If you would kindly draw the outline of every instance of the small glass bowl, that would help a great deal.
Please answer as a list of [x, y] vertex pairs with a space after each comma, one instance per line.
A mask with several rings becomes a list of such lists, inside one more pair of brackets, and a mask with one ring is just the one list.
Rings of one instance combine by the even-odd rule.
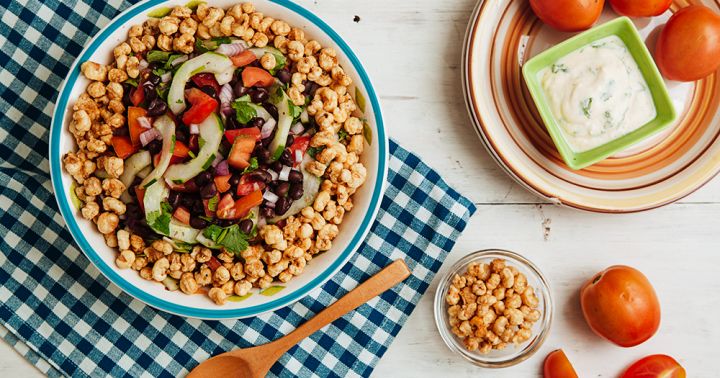
[[[553, 308], [549, 287], [545, 278], [533, 263], [516, 253], [504, 250], [494, 249], [488, 249], [475, 252], [459, 260], [441, 280], [436, 291], [434, 303], [434, 313], [436, 325], [443, 340], [450, 349], [472, 363], [485, 368], [499, 368], [511, 366], [521, 362], [529, 358], [539, 349], [546, 338], [551, 327]], [[486, 354], [482, 354], [477, 351], [468, 351], [464, 346], [461, 339], [452, 333], [447, 312], [448, 307], [445, 298], [453, 277], [457, 274], [463, 274], [470, 263], [475, 262], [489, 263], [496, 258], [504, 259], [508, 265], [514, 266], [527, 277], [528, 285], [533, 287], [539, 300], [538, 309], [541, 313], [541, 318], [533, 325], [531, 339], [517, 345], [510, 343], [503, 350], [493, 350]]]

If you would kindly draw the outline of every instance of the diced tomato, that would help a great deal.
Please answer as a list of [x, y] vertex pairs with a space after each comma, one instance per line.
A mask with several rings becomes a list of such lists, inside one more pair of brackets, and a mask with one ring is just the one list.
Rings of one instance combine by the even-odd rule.
[[128, 107], [128, 123], [130, 138], [132, 142], [133, 146], [138, 147], [141, 145], [140, 136], [143, 132], [147, 130], [141, 126], [138, 121], [138, 118], [143, 117], [147, 117], [147, 111], [143, 108], [134, 106], [132, 107]]
[[235, 212], [238, 218], [246, 216], [249, 211], [253, 208], [260, 205], [263, 201], [263, 197], [262, 190], [257, 190], [235, 201]]
[[140, 209], [144, 212], [144, 201], [145, 189], [138, 185], [139, 186], [135, 186], [135, 189], [134, 189], [136, 197], [137, 198]]
[[125, 136], [113, 136], [111, 139], [111, 143], [116, 154], [116, 155], [122, 159], [126, 159], [137, 151], [138, 147], [134, 146], [131, 141], [129, 137]]
[[243, 135], [241, 135], [235, 138], [227, 159], [229, 165], [237, 169], [243, 169], [249, 166], [249, 161], [256, 143], [256, 138]]
[[242, 74], [243, 85], [246, 87], [260, 86], [261, 87], [269, 87], [275, 83], [275, 79], [270, 73], [265, 70], [261, 68], [255, 67], [247, 67], [243, 69]]
[[214, 179], [215, 185], [219, 193], [223, 193], [229, 190], [231, 186], [229, 182], [229, 181], [232, 176], [230, 175], [227, 175], [223, 176], [216, 176]]
[[[175, 164], [182, 163], [184, 159], [180, 157], [173, 155], [170, 159], [170, 163], [168, 164]], [[157, 167], [159, 163], [161, 158], [162, 153], [159, 153], [153, 156], [153, 166]]]
[[295, 161], [295, 157], [296, 151], [300, 151], [301, 155], [303, 158], [309, 146], [310, 140], [310, 136], [302, 136], [295, 138], [293, 143], [289, 148], [293, 160], [293, 164], [296, 168], [299, 164], [299, 163]]
[[219, 199], [219, 194], [216, 193], [214, 196], [209, 199], [202, 199], [203, 203], [205, 216], [210, 217], [214, 217], [215, 213], [215, 210], [211, 210], [210, 207], [210, 202], [211, 200], [215, 202], [215, 208], [217, 208], [217, 205], [220, 198]]
[[188, 143], [188, 147], [191, 151], [196, 152], [200, 151], [199, 150], [199, 136], [195, 134], [191, 134]]
[[186, 91], [186, 97], [192, 106], [184, 114], [182, 118], [184, 124], [188, 125], [193, 124], [198, 124], [204, 121], [217, 108], [218, 104], [217, 100], [197, 88], [192, 88]]
[[179, 221], [184, 224], [189, 225], [190, 219], [190, 213], [185, 207], [179, 206], [173, 213], [173, 217]]
[[242, 67], [247, 65], [255, 61], [257, 58], [253, 52], [248, 50], [246, 50], [241, 53], [230, 58], [233, 63], [236, 67]]
[[138, 106], [143, 103], [145, 99], [145, 95], [144, 90], [142, 85], [137, 85], [139, 86], [134, 89], [133, 89], [130, 95], [130, 100], [133, 105], [137, 107]]
[[187, 158], [189, 155], [189, 149], [183, 142], [179, 141], [176, 140], [175, 144], [175, 148], [173, 153], [173, 157], [177, 157], [183, 159]]
[[219, 219], [235, 219], [235, 215], [234, 202], [232, 195], [233, 194], [227, 193], [221, 199], [218, 204], [216, 213]]
[[219, 94], [220, 90], [220, 87], [214, 75], [210, 73], [200, 73], [191, 77], [191, 79], [198, 88], [202, 88], [204, 86], [209, 86], [214, 89], [216, 94]]
[[249, 127], [251, 128], [246, 128], [229, 130], [225, 131], [225, 136], [229, 143], [233, 143], [237, 137], [241, 135], [246, 136], [254, 137], [256, 141], [260, 140], [261, 132], [259, 128], [255, 127]]
[[221, 266], [223, 266], [222, 265], [218, 259], [214, 256], [211, 256], [210, 260], [206, 263], [207, 265], [213, 272]]
[[266, 187], [265, 183], [257, 180], [251, 180], [249, 175], [245, 175], [241, 177], [240, 182], [237, 187], [236, 194], [239, 196], [245, 196], [257, 190], [262, 190]]

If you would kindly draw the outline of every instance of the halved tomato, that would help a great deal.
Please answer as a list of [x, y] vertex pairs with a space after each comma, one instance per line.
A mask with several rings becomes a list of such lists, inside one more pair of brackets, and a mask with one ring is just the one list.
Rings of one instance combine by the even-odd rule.
[[143, 117], [147, 117], [147, 111], [143, 108], [135, 106], [130, 106], [132, 107], [128, 107], [128, 119], [127, 117], [130, 139], [133, 145], [133, 146], [137, 147], [141, 146], [140, 135], [147, 130], [141, 126], [138, 121], [138, 118]]
[[256, 140], [260, 140], [261, 132], [259, 128], [255, 127], [248, 128], [236, 129], [230, 130], [226, 130], [224, 134], [229, 143], [233, 143], [237, 137], [242, 135], [252, 137], [256, 139]]
[[235, 138], [227, 159], [229, 165], [237, 169], [243, 169], [249, 166], [250, 158], [256, 144], [256, 140], [253, 136], [241, 135]]
[[621, 378], [686, 378], [686, 371], [676, 360], [669, 356], [658, 354], [648, 356], [641, 359], [632, 364], [622, 375]]
[[241, 74], [244, 86], [249, 88], [254, 86], [267, 87], [272, 86], [275, 82], [275, 78], [268, 72], [261, 68], [255, 67], [247, 67], [243, 69], [242, 74]]
[[257, 180], [252, 180], [249, 175], [243, 175], [240, 180], [240, 182], [237, 187], [236, 194], [239, 196], [244, 196], [249, 194], [257, 190], [262, 190], [266, 187], [265, 183]]
[[178, 206], [173, 213], [173, 217], [182, 223], [187, 225], [190, 221], [190, 212], [185, 208], [181, 206]]
[[543, 378], [578, 378], [578, 376], [569, 360], [561, 348], [548, 354], [544, 362], [543, 373]]
[[185, 91], [188, 102], [190, 102], [192, 106], [184, 114], [182, 118], [184, 124], [188, 125], [193, 124], [198, 124], [202, 122], [215, 111], [219, 103], [214, 98], [197, 88], [191, 88]]
[[116, 154], [116, 155], [122, 159], [126, 159], [137, 151], [138, 147], [133, 145], [129, 137], [125, 136], [113, 136], [111, 139], [111, 143]]
[[242, 67], [254, 62], [257, 58], [253, 52], [248, 50], [246, 50], [241, 53], [230, 58], [233, 63], [235, 67]]

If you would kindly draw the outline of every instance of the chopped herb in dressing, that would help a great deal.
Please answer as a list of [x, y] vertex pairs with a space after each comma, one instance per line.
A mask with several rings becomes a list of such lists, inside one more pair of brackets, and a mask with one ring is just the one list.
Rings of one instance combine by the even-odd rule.
[[563, 72], [567, 72], [568, 70], [567, 66], [564, 64], [553, 64], [551, 69], [553, 73]]
[[581, 105], [583, 113], [589, 120], [590, 117], [590, 110], [592, 106], [592, 104], [593, 98], [591, 97], [582, 101]]

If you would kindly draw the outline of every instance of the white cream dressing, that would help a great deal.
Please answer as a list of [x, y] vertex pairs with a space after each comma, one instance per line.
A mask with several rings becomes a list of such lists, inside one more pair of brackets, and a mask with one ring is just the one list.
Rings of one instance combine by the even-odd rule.
[[538, 76], [552, 112], [558, 123], [567, 142], [574, 152], [583, 152], [598, 147], [623, 136], [639, 128], [655, 118], [657, 113], [650, 90], [638, 66], [623, 41], [617, 36], [613, 35], [593, 42], [574, 51], [558, 60], [555, 64], [540, 71]]

